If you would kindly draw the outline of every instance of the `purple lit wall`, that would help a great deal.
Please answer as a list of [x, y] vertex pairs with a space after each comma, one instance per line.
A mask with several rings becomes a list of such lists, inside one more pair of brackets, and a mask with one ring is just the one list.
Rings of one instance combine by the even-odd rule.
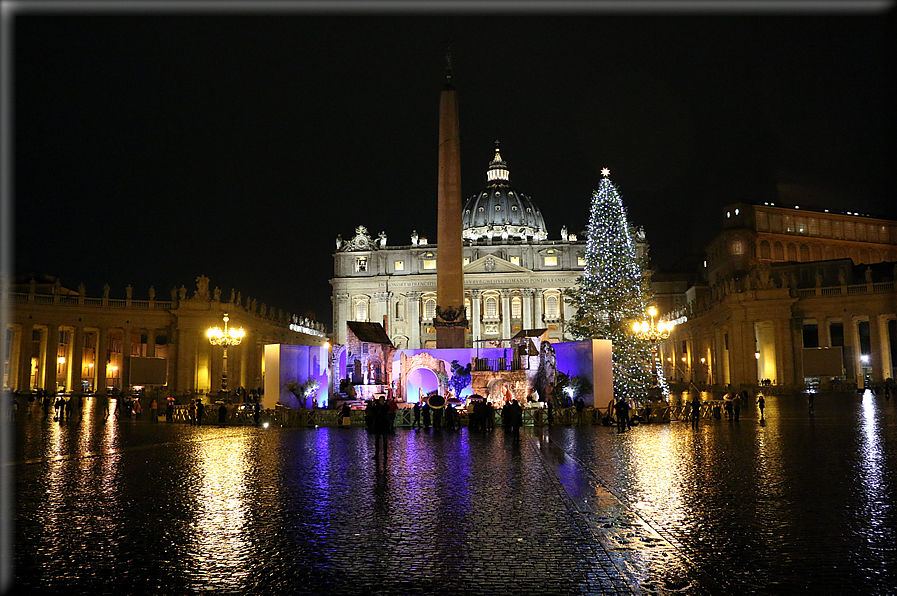
[[327, 368], [328, 350], [325, 346], [285, 345], [265, 345], [265, 392], [263, 402], [264, 408], [273, 408], [278, 401], [284, 406], [292, 408], [312, 408], [312, 398], [307, 399], [305, 404], [301, 404], [295, 395], [283, 388], [288, 381], [295, 380], [302, 383], [312, 377], [320, 383], [315, 398], [319, 408], [326, 408], [328, 399], [329, 372]]
[[557, 358], [557, 370], [571, 377], [587, 378], [593, 387], [593, 395], [587, 395], [583, 396], [587, 406], [594, 407], [597, 402], [598, 407], [604, 407], [613, 397], [611, 346], [610, 340], [582, 340], [578, 341], [552, 344], [555, 350]]

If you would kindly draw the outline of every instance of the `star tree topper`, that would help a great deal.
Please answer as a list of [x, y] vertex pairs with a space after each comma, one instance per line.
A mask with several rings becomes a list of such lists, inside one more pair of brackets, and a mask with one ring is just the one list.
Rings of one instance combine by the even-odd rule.
[[601, 171], [602, 176], [607, 177], [609, 176], [610, 172], [608, 168], [603, 168]]

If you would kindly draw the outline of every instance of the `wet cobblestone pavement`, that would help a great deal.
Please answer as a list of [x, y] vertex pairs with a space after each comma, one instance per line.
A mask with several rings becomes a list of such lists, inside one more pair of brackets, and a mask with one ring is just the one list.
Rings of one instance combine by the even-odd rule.
[[803, 402], [790, 398], [768, 398], [766, 425], [744, 410], [740, 421], [704, 420], [696, 432], [683, 422], [643, 425], [622, 434], [603, 426], [527, 428], [518, 444], [499, 429], [485, 436], [461, 431], [397, 431], [389, 439], [387, 461], [373, 459], [373, 440], [362, 428], [263, 429], [99, 420], [88, 410], [81, 422], [58, 423], [19, 411], [15, 462], [4, 464], [15, 482], [15, 593], [30, 594], [511, 594], [893, 594], [897, 572], [894, 472], [897, 467], [897, 405], [868, 395], [816, 398], [816, 415], [809, 417]]

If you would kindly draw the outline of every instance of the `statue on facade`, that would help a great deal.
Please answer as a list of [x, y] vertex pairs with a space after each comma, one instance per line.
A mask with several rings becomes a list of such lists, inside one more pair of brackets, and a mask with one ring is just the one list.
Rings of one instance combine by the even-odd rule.
[[229, 302], [230, 304], [234, 304], [236, 297], [235, 289], [233, 288], [232, 287]]
[[258, 307], [257, 300], [252, 298], [251, 303], [250, 311], [254, 313], [257, 311], [257, 305]]
[[150, 302], [155, 300], [156, 292], [154, 288], [154, 286], [150, 286], [148, 293]]
[[260, 315], [262, 316], [266, 316], [267, 311], [267, 307], [265, 303], [262, 303], [260, 307]]
[[182, 301], [186, 299], [186, 295], [187, 291], [184, 285], [182, 285], [179, 290], [179, 299]]
[[127, 301], [132, 299], [133, 288], [131, 284], [128, 284], [128, 286], [126, 286], [126, 297]]
[[208, 297], [208, 290], [210, 279], [203, 275], [196, 278], [197, 288], [196, 292], [194, 294], [194, 298], [204, 298]]
[[214, 301], [219, 302], [220, 302], [220, 299], [221, 291], [218, 286], [216, 286], [213, 291], [214, 299]]
[[170, 293], [171, 297], [171, 301], [173, 302], [177, 301], [177, 288], [173, 286]]
[[411, 244], [413, 245], [417, 245], [419, 237], [417, 231], [413, 229], [411, 236]]
[[338, 234], [336, 238], [336, 249], [338, 250], [342, 247], [343, 241], [341, 234]]
[[379, 242], [379, 247], [382, 248], [386, 248], [387, 242], [387, 237], [385, 231], [381, 231], [378, 236]]
[[568, 231], [566, 225], [562, 225], [560, 234], [562, 242], [563, 241], [567, 241], [568, 239]]
[[846, 285], [846, 279], [844, 271], [840, 268], [838, 272], [838, 277], [839, 285], [843, 285], [842, 286]]
[[781, 272], [780, 274], [781, 288], [788, 288], [789, 286], [787, 274], [785, 272]]
[[867, 267], [864, 274], [866, 283], [871, 284], [873, 281], [871, 267]]
[[78, 287], [78, 291], [80, 296], [85, 296], [86, 292], [86, 286], [82, 283], [80, 283]]
[[818, 269], [815, 273], [815, 287], [817, 288], [821, 288], [822, 284], [823, 277], [820, 271]]
[[110, 291], [110, 287], [108, 284], [104, 284], [103, 289], [103, 298], [108, 300]]
[[242, 297], [241, 292], [237, 292], [237, 296], [236, 303], [241, 306], [242, 306]]

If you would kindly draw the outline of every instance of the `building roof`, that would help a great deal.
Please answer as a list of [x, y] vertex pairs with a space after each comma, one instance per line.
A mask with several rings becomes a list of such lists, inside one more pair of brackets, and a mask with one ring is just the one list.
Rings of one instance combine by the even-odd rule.
[[540, 337], [548, 331], [548, 328], [542, 328], [538, 329], [528, 329], [522, 330], [512, 337], [512, 339], [516, 339], [528, 337]]
[[347, 325], [350, 331], [357, 337], [359, 341], [365, 342], [391, 345], [393, 344], [380, 323], [353, 321], [346, 321]]
[[478, 240], [484, 238], [518, 238], [522, 240], [529, 238], [538, 241], [547, 239], [547, 232], [544, 220], [540, 210], [529, 197], [510, 186], [509, 175], [506, 163], [501, 157], [497, 140], [495, 154], [487, 170], [486, 187], [477, 194], [468, 199], [462, 214], [462, 235], [465, 240]]

